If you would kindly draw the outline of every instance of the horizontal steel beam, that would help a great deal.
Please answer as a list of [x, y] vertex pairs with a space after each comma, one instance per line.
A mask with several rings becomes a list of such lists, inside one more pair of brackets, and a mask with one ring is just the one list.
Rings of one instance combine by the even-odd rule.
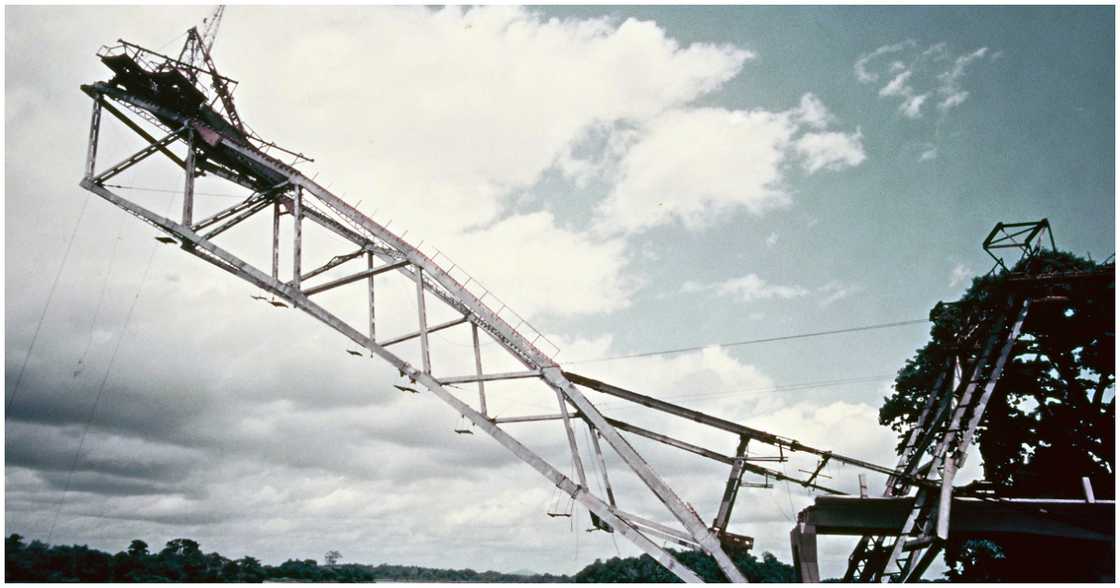
[[643, 437], [716, 461], [729, 465], [736, 463], [734, 458], [681, 440], [612, 418], [606, 417], [607, 422], [616, 428]]
[[[455, 319], [427, 327], [426, 332], [431, 333], [446, 329], [468, 322], [469, 318], [466, 316]], [[377, 344], [385, 347], [413, 339], [422, 336], [419, 330], [414, 332], [377, 342]]]
[[451, 384], [494, 381], [505, 380], [533, 378], [541, 377], [541, 373], [536, 371], [527, 371], [523, 372], [514, 372], [487, 374], [458, 376], [439, 378], [438, 381], [442, 384]]
[[[498, 424], [514, 423], [535, 422], [557, 420], [563, 419], [565, 415], [559, 414], [546, 414], [544, 415], [531, 415], [515, 417], [495, 417], [491, 418], [491, 422]], [[574, 412], [569, 414], [569, 418], [573, 418], [578, 417], [578, 413]]]
[[[1058, 538], [1106, 541], [1115, 541], [1115, 501], [1087, 502], [1083, 500], [1025, 499], [986, 499], [961, 497], [953, 498], [950, 512], [952, 534], [957, 538], [1003, 535], [1040, 535]], [[799, 514], [799, 520], [815, 527], [818, 535], [892, 535], [902, 528], [913, 507], [914, 497], [878, 497], [872, 498], [821, 496], [816, 498], [815, 503]]]
[[[736, 458], [723, 454], [659, 433], [622, 421], [606, 417], [607, 422], [616, 428], [643, 437], [728, 465], [736, 464]], [[767, 468], [750, 463], [748, 459], [743, 459], [741, 467], [745, 470], [758, 475], [762, 475], [778, 481], [789, 481], [805, 487], [816, 489], [836, 495], [843, 495], [847, 493], [817, 484], [813, 482], [790, 477], [778, 471]]]
[[409, 261], [401, 261], [372, 269], [368, 269], [309, 288], [303, 290], [304, 296], [310, 296], [331, 289], [365, 279], [386, 272], [399, 269], [409, 265]]
[[[720, 418], [628, 390], [570, 372], [563, 372], [565, 377], [573, 383], [619, 398], [680, 417], [755, 440], [765, 444], [783, 447], [793, 451], [800, 451], [820, 456], [830, 456], [831, 460], [845, 463], [888, 475], [897, 475], [905, 477], [895, 470], [857, 459], [844, 456], [802, 444], [795, 440], [745, 426]], [[930, 483], [924, 480], [915, 480], [915, 483]]]
[[243, 210], [210, 231], [203, 235], [203, 239], [211, 239], [253, 216], [253, 215], [270, 206], [272, 203], [264, 199], [253, 204], [249, 207]]
[[197, 232], [207, 227], [245, 210], [268, 198], [267, 194], [261, 193], [254, 193], [242, 201], [218, 212], [204, 219], [193, 224], [192, 229]]

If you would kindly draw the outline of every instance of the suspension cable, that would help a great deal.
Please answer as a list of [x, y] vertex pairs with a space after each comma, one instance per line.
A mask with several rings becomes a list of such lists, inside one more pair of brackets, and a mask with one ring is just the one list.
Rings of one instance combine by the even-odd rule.
[[63, 258], [50, 289], [42, 312], [40, 316], [26, 354], [20, 369], [11, 395], [6, 402], [5, 413], [9, 412], [14, 401], [19, 391], [28, 362], [37, 341], [43, 322], [54, 296], [55, 291], [67, 262], [76, 234], [79, 228], [90, 199], [88, 195], [83, 203], [73, 229], [70, 235]]
[[612, 361], [682, 353], [702, 350], [709, 347], [731, 347], [815, 337], [839, 334], [891, 328], [927, 323], [929, 319], [915, 319], [909, 320], [860, 326], [831, 330], [802, 333], [789, 335], [763, 338], [711, 344], [705, 345], [645, 352], [561, 362], [562, 364], [569, 365]]

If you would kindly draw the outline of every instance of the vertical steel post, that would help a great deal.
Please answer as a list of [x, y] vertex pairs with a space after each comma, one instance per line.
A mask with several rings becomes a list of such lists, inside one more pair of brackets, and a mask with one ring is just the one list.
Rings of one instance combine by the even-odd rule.
[[296, 289], [300, 289], [301, 269], [302, 224], [302, 188], [297, 185], [293, 199], [292, 213], [293, 217], [293, 273], [292, 284]]
[[735, 460], [728, 478], [716, 518], [713, 523], [713, 527], [717, 533], [722, 534], [726, 529], [741, 483], [749, 437], [741, 436], [736, 452]]
[[616, 503], [612, 488], [610, 484], [606, 464], [599, 440], [599, 433], [593, 428], [589, 426], [591, 442], [598, 461], [604, 487], [609, 503], [612, 508], [616, 506]]
[[416, 284], [419, 328], [421, 349], [421, 361], [424, 374], [431, 374], [431, 367], [429, 350], [428, 329], [426, 317], [426, 304], [424, 294], [423, 275], [423, 271], [418, 265], [415, 269], [414, 277]]
[[87, 178], [92, 178], [94, 174], [99, 138], [100, 123], [102, 103], [102, 99], [99, 97], [93, 100], [89, 138], [89, 142], [87, 150], [87, 156], [85, 172]]
[[1091, 482], [1089, 477], [1081, 477], [1082, 486], [1086, 502], [1091, 503], [1096, 503], [1095, 496]]
[[[377, 340], [376, 310], [374, 309], [373, 286], [373, 276], [367, 279], [370, 284], [370, 340]], [[373, 252], [366, 252], [365, 257], [365, 267], [368, 271], [373, 269]]]
[[559, 405], [562, 420], [567, 436], [573, 464], [578, 476], [580, 487], [588, 488], [587, 480], [574, 431], [571, 421], [566, 400], [560, 390], [556, 389], [555, 392]]
[[[477, 323], [471, 322], [472, 339], [474, 352], [476, 375], [483, 376], [482, 368], [480, 346]], [[480, 407], [480, 412], [484, 417], [487, 416], [487, 409], [485, 393], [485, 385], [481, 378], [478, 382], [478, 387]]]
[[195, 170], [195, 159], [194, 140], [196, 134], [193, 129], [188, 129], [186, 139], [187, 147], [187, 152], [185, 160], [185, 180], [182, 213], [182, 224], [188, 227], [192, 225]]
[[820, 582], [817, 554], [816, 526], [799, 521], [790, 532], [791, 545], [796, 577], [803, 583], [816, 583]]
[[279, 243], [280, 221], [280, 204], [278, 200], [273, 204], [272, 235], [272, 279], [279, 280]]

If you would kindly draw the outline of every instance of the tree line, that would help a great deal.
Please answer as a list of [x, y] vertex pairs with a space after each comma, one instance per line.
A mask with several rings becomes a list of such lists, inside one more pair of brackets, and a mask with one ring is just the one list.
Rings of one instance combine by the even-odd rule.
[[263, 564], [251, 555], [234, 560], [216, 552], [204, 553], [198, 542], [184, 537], [168, 541], [162, 550], [152, 553], [145, 541], [134, 539], [126, 550], [111, 554], [83, 545], [49, 545], [37, 540], [26, 543], [19, 534], [10, 534], [5, 541], [5, 580], [11, 582], [235, 582], [254, 583], [269, 580], [293, 580], [319, 582], [369, 582], [389, 580], [427, 582], [520, 582], [543, 583], [572, 581], [569, 577], [549, 574], [533, 575], [518, 575], [487, 571], [422, 568], [417, 566], [340, 564], [320, 566], [315, 559], [290, 559], [276, 566]]
[[[82, 545], [49, 545], [37, 539], [28, 543], [19, 534], [10, 534], [5, 541], [5, 580], [9, 582], [206, 582], [210, 583], [235, 582], [251, 583], [289, 580], [311, 582], [373, 582], [377, 581], [517, 583], [630, 582], [670, 583], [680, 581], [647, 555], [596, 561], [573, 576], [546, 574], [524, 575], [466, 569], [444, 569], [385, 564], [376, 565], [350, 564], [319, 565], [315, 559], [290, 559], [276, 566], [263, 564], [251, 555], [232, 560], [216, 552], [204, 553], [197, 541], [185, 538], [170, 540], [157, 552], [152, 552], [147, 543], [139, 539], [133, 540], [125, 550], [112, 554]], [[772, 554], [764, 553], [761, 559], [745, 553], [734, 556], [734, 561], [751, 582], [796, 582], [792, 566], [781, 562]], [[708, 581], [726, 581], [713, 558], [700, 552], [670, 550], [685, 565]], [[340, 556], [332, 551], [328, 560], [337, 561]]]

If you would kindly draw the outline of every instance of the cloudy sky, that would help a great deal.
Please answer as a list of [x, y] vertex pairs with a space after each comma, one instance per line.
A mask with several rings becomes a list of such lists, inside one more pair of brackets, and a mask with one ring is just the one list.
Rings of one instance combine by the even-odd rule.
[[[934, 302], [953, 299], [991, 264], [978, 245], [994, 222], [1051, 219], [1059, 246], [1100, 259], [1114, 253], [1114, 37], [1112, 8], [791, 8], [767, 7], [612, 8], [233, 8], [228, 9], [214, 50], [220, 69], [238, 82], [238, 110], [256, 132], [316, 158], [304, 171], [409, 239], [437, 246], [555, 341], [570, 369], [871, 461], [892, 463], [893, 435], [876, 424], [877, 408], [892, 375], [926, 338], [926, 325], [614, 361], [586, 361], [636, 353], [924, 318]], [[138, 536], [155, 545], [182, 535], [231, 557], [250, 553], [272, 563], [340, 550], [346, 561], [571, 573], [595, 558], [636, 552], [623, 539], [583, 531], [588, 521], [548, 518], [557, 501], [549, 484], [484, 436], [455, 436], [456, 416], [430, 395], [401, 396], [392, 369], [345, 354], [346, 341], [310, 318], [254, 301], [251, 287], [153, 239], [153, 230], [79, 188], [90, 106], [77, 85], [110, 77], [93, 53], [119, 38], [172, 53], [210, 8], [5, 8], [5, 376], [5, 532], [117, 551]], [[742, 492], [731, 528], [788, 561], [788, 529], [812, 495], [779, 485]], [[636, 445], [707, 521], [713, 517], [726, 472], [664, 448]], [[174, 210], [180, 177], [157, 169], [118, 177], [135, 198], [159, 210]], [[555, 398], [519, 395], [495, 386], [496, 406], [507, 413], [554, 410]], [[559, 425], [548, 423], [516, 430], [562, 461]], [[229, 239], [267, 261], [266, 220]], [[822, 541], [822, 572], [839, 574], [852, 540]], [[103, 162], [128, 151], [128, 133], [106, 127]], [[229, 205], [230, 190], [218, 184], [203, 184], [199, 207]], [[854, 470], [832, 468], [830, 484], [853, 491]], [[603, 399], [607, 415], [638, 419], [641, 411]], [[680, 429], [723, 450], [734, 441]]]

